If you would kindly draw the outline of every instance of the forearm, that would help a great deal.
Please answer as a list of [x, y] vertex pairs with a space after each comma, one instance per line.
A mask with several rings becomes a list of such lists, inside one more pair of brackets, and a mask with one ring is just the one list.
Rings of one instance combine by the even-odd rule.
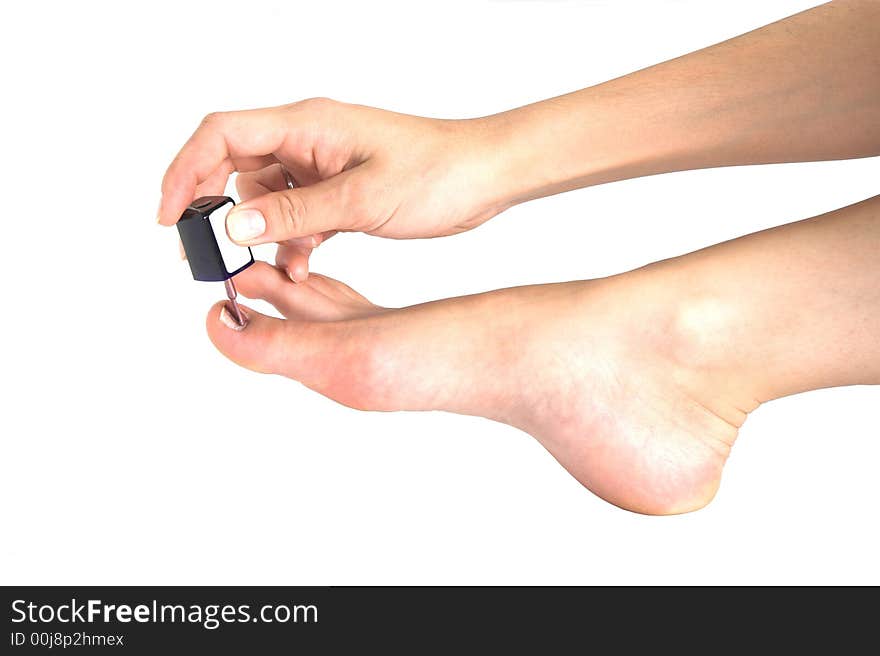
[[495, 150], [503, 155], [500, 179], [512, 181], [502, 192], [510, 203], [610, 181], [679, 170], [751, 164], [853, 158], [880, 154], [880, 3], [875, 0], [838, 0], [719, 44], [597, 86], [490, 117]]
[[640, 270], [644, 276], [658, 276], [677, 290], [681, 309], [676, 315], [676, 331], [696, 348], [683, 356], [704, 369], [723, 371], [727, 383], [757, 402], [817, 388], [857, 384], [880, 384], [880, 196], [824, 215], [743, 237]]

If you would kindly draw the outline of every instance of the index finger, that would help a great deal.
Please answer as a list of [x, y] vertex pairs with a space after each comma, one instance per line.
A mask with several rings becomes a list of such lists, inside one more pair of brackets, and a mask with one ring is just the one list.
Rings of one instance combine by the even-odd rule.
[[281, 147], [287, 135], [287, 128], [282, 107], [208, 114], [168, 167], [162, 182], [162, 197], [158, 213], [158, 223], [172, 226], [195, 196], [197, 186], [210, 179], [219, 186], [218, 180], [227, 178], [232, 171], [249, 171], [263, 168], [277, 161], [273, 153]]

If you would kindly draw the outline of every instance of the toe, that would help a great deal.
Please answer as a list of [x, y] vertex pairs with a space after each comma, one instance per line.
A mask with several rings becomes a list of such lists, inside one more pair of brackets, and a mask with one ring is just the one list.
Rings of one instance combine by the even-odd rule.
[[384, 393], [388, 386], [400, 381], [388, 380], [379, 362], [374, 320], [350, 322], [327, 322], [284, 320], [264, 315], [248, 307], [240, 306], [248, 321], [243, 328], [237, 325], [230, 315], [225, 302], [218, 302], [209, 311], [206, 322], [208, 335], [217, 349], [236, 364], [261, 373], [279, 374], [298, 381], [310, 388], [344, 405], [363, 410], [396, 410], [397, 396]]
[[374, 305], [342, 282], [314, 273], [307, 281], [300, 283], [292, 283], [283, 270], [263, 262], [257, 262], [235, 278], [237, 287], [244, 297], [265, 300], [275, 306], [286, 318], [304, 321], [336, 321], [357, 318], [379, 313], [383, 309]]
[[239, 306], [247, 322], [244, 327], [237, 326], [228, 309], [226, 302], [219, 302], [212, 307], [207, 316], [206, 326], [209, 337], [217, 349], [236, 364], [261, 373], [280, 373], [280, 355], [271, 351], [271, 345], [282, 341], [287, 329], [285, 321], [264, 315], [244, 305]]

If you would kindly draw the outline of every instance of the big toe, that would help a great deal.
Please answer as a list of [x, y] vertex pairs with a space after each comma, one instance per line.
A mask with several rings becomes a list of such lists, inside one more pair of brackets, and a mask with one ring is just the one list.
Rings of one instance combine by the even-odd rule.
[[371, 341], [359, 330], [343, 322], [325, 322], [282, 320], [262, 314], [246, 306], [240, 306], [247, 319], [245, 327], [238, 325], [224, 302], [219, 302], [212, 307], [207, 316], [206, 326], [209, 337], [217, 349], [235, 363], [257, 372], [277, 374], [291, 378], [343, 404], [368, 410], [374, 405], [366, 391], [372, 387], [369, 383]]
[[280, 373], [281, 356], [271, 346], [281, 341], [283, 334], [288, 331], [284, 321], [260, 313], [243, 305], [239, 305], [245, 320], [244, 327], [238, 324], [226, 302], [218, 302], [209, 311], [206, 321], [206, 326], [209, 337], [217, 349], [236, 364], [263, 373]]
[[320, 386], [327, 377], [327, 372], [332, 370], [340, 352], [338, 326], [332, 323], [283, 320], [265, 315], [243, 305], [239, 306], [246, 319], [245, 326], [238, 325], [225, 302], [218, 302], [208, 311], [206, 326], [209, 337], [217, 349], [235, 363], [257, 372], [281, 374], [298, 380], [312, 387]]

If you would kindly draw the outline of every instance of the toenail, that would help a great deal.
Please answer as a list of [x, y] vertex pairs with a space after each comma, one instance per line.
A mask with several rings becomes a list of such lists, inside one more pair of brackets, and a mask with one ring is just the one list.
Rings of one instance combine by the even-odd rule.
[[242, 331], [248, 324], [248, 318], [244, 310], [241, 310], [242, 315], [244, 320], [244, 324], [239, 324], [225, 306], [220, 309], [219, 321], [227, 327], [237, 332]]

